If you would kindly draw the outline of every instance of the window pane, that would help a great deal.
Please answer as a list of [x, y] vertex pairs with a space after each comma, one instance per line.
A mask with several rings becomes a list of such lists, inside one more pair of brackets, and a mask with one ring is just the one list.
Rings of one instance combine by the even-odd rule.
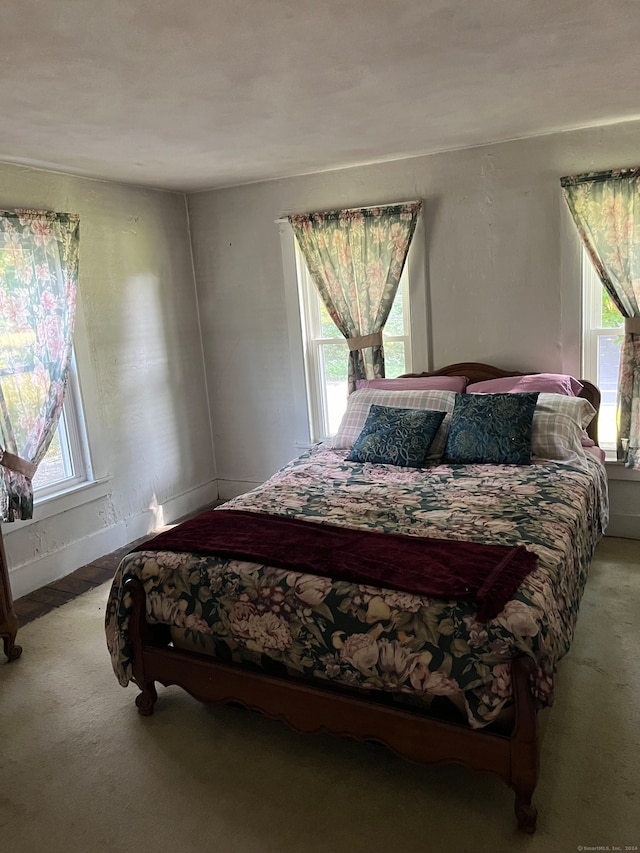
[[622, 335], [601, 335], [598, 339], [598, 385], [601, 391], [602, 399], [598, 424], [600, 445], [615, 446], [616, 442], [616, 412], [617, 390]]
[[12, 368], [2, 365], [3, 373], [7, 370], [7, 375], [1, 375], [1, 400], [7, 410], [13, 433], [18, 454], [22, 453], [29, 436], [37, 418], [41, 400], [40, 387], [32, 365], [24, 366], [19, 372], [11, 373]]
[[320, 323], [321, 327], [320, 334], [321, 338], [331, 338], [342, 337], [341, 333], [331, 318], [327, 309], [319, 295], [317, 297], [320, 310]]
[[384, 343], [385, 369], [385, 374], [387, 377], [394, 378], [406, 372], [405, 363], [405, 348], [404, 341], [391, 341]]
[[602, 289], [602, 328], [614, 328], [622, 326], [624, 323], [624, 319], [608, 293], [603, 286]]
[[[34, 427], [38, 412], [38, 404], [39, 396], [38, 385], [40, 377], [37, 369], [29, 369], [32, 365], [27, 365], [22, 371], [6, 376], [2, 376], [2, 398], [7, 409], [18, 449], [18, 454], [22, 452]], [[32, 482], [34, 490], [42, 489], [74, 476], [75, 474], [63, 409], [55, 435], [45, 457], [41, 462]]]
[[392, 336], [401, 336], [405, 334], [404, 323], [404, 295], [402, 283], [399, 286], [387, 321], [384, 330], [385, 334]]
[[346, 407], [348, 387], [347, 377], [348, 373], [348, 350], [346, 344], [328, 344], [320, 347], [321, 373], [324, 381], [327, 409], [328, 433], [332, 436], [337, 430]]
[[60, 437], [60, 427], [59, 427], [45, 456], [41, 462], [35, 475], [32, 482], [34, 490], [45, 488], [63, 480], [73, 475], [73, 472], [62, 450], [62, 443]]

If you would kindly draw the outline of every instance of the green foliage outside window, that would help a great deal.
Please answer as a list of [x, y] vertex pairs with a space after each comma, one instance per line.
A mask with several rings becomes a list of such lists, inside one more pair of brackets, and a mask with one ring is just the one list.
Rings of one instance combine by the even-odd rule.
[[[348, 350], [346, 344], [324, 346], [324, 368], [327, 381], [347, 381], [347, 366]], [[385, 342], [384, 348], [385, 364], [385, 372], [388, 377], [395, 377], [405, 372], [405, 365], [404, 344], [399, 341]], [[399, 336], [404, 334], [403, 306], [403, 292], [401, 286], [398, 290], [384, 330], [387, 335]], [[321, 328], [322, 338], [344, 338], [331, 318], [324, 304], [319, 299]]]
[[608, 292], [602, 287], [602, 324], [603, 328], [614, 328], [622, 326], [624, 322], [622, 315], [616, 306]]

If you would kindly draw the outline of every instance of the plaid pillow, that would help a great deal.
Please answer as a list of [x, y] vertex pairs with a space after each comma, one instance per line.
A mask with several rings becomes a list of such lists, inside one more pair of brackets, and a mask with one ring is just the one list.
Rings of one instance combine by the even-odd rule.
[[355, 390], [348, 398], [346, 410], [337, 432], [329, 442], [329, 446], [334, 449], [351, 449], [364, 427], [371, 405], [375, 404], [390, 407], [442, 411], [447, 413], [430, 446], [426, 460], [433, 460], [442, 456], [445, 448], [451, 415], [455, 405], [456, 393], [452, 391], [435, 390], [431, 391], [387, 391], [372, 389]]
[[582, 444], [583, 431], [597, 413], [594, 407], [584, 398], [542, 393], [539, 396], [533, 419], [532, 434], [532, 458], [566, 461], [585, 455]]

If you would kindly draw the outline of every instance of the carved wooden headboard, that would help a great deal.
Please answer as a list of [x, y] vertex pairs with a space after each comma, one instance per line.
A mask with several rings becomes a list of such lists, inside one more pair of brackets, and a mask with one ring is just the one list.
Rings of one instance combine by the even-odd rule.
[[[434, 371], [419, 373], [403, 374], [407, 376], [466, 376], [471, 383], [512, 376], [520, 376], [529, 374], [522, 371], [510, 370], [505, 370], [492, 365], [478, 362], [463, 362], [449, 365]], [[601, 394], [597, 386], [585, 379], [578, 379], [584, 387], [579, 395], [587, 400], [599, 411], [601, 399]], [[587, 428], [588, 435], [598, 444], [597, 429], [597, 416], [592, 421]], [[530, 371], [534, 373], [538, 371]]]

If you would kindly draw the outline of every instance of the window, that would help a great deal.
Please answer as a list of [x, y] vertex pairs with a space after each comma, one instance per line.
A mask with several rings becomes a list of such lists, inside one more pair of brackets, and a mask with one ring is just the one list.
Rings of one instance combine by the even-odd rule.
[[74, 357], [70, 370], [65, 400], [54, 438], [32, 481], [34, 492], [34, 503], [91, 480], [87, 439], [85, 426], [82, 410], [76, 366]]
[[[81, 406], [75, 361], [74, 359], [70, 368], [66, 396], [56, 432], [47, 452], [40, 464], [32, 482], [34, 493], [34, 503], [89, 480], [89, 471], [86, 435]], [[8, 411], [11, 422], [17, 426], [21, 423], [16, 402], [21, 395], [28, 395], [35, 373], [32, 365], [25, 364], [22, 372], [12, 374], [11, 380], [3, 382], [3, 399]]]
[[[331, 319], [312, 280], [301, 252], [295, 245], [298, 292], [310, 433], [312, 440], [321, 440], [336, 432], [346, 407], [347, 393], [348, 348], [344, 338]], [[408, 261], [404, 268], [392, 309], [383, 332], [386, 376], [394, 377], [412, 370], [409, 300], [410, 301]]]
[[586, 378], [598, 385], [602, 394], [602, 398], [598, 426], [599, 442], [603, 449], [611, 451], [615, 450], [617, 437], [616, 418], [616, 405], [620, 354], [624, 331], [624, 319], [601, 282], [587, 251], [583, 248], [582, 270], [583, 290], [583, 373]]
[[[61, 387], [63, 356], [68, 351], [69, 331], [73, 316], [69, 294], [74, 294], [77, 254], [77, 216], [36, 211], [4, 212], [0, 226], [0, 399], [4, 414], [3, 427], [20, 456], [27, 447], [31, 459], [41, 438], [50, 407]], [[33, 479], [34, 501], [42, 500], [90, 480], [89, 457], [75, 362], [72, 358], [62, 411], [53, 440]]]

